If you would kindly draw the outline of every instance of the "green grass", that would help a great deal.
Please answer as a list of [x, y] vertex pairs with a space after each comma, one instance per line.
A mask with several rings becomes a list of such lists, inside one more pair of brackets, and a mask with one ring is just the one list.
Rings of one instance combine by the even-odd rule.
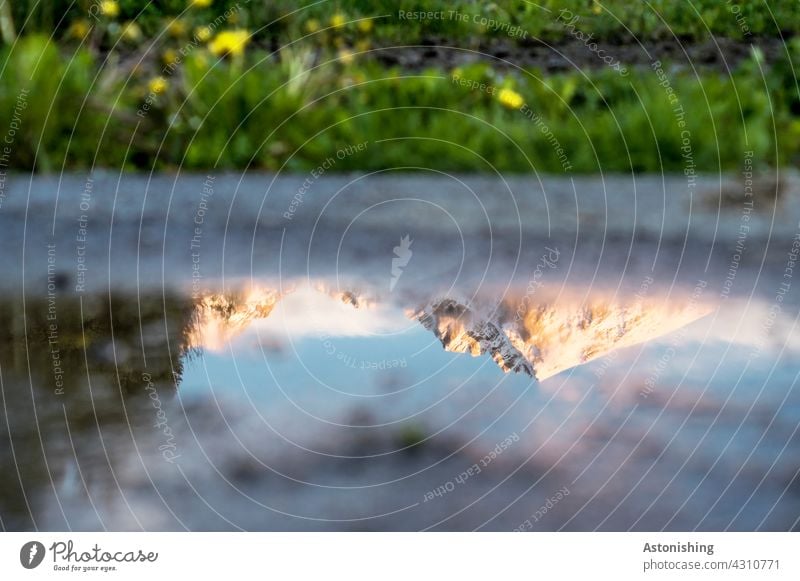
[[[559, 10], [566, 9], [579, 16], [599, 38], [632, 42], [636, 38], [643, 40], [672, 37], [704, 39], [710, 34], [736, 38], [743, 38], [742, 22], [756, 36], [775, 36], [800, 32], [796, 0], [763, 0], [728, 2], [721, 0], [601, 0], [539, 0], [535, 3], [522, 0], [500, 0], [493, 2], [473, 0], [363, 0], [296, 3], [289, 0], [257, 1], [215, 0], [209, 8], [187, 10], [187, 2], [183, 0], [162, 0], [158, 2], [143, 2], [139, 0], [117, 0], [120, 8], [119, 21], [136, 20], [150, 37], [162, 30], [165, 17], [198, 14], [209, 20], [239, 4], [238, 23], [257, 32], [259, 38], [279, 37], [284, 41], [294, 39], [304, 33], [308, 20], [316, 20], [325, 28], [333, 14], [342, 13], [348, 20], [375, 17], [373, 37], [379, 44], [399, 42], [413, 43], [427, 36], [443, 36], [453, 39], [464, 39], [489, 35], [503, 36], [503, 31], [493, 31], [472, 20], [476, 15], [522, 27], [531, 36], [554, 41], [563, 35], [563, 27], [555, 21]], [[71, 23], [88, 15], [99, 0], [13, 0], [12, 11], [17, 28], [25, 27], [25, 32], [55, 33], [56, 39], [67, 32]], [[407, 12], [455, 11], [467, 17], [463, 19], [421, 20], [411, 25], [397, 17], [400, 10]]]
[[27, 88], [29, 96], [12, 149], [14, 167], [50, 171], [91, 165], [134, 169], [167, 168], [254, 168], [308, 171], [344, 145], [370, 141], [369, 151], [337, 160], [333, 170], [372, 170], [398, 166], [423, 166], [452, 171], [564, 171], [553, 141], [542, 131], [546, 126], [566, 153], [573, 171], [682, 171], [687, 164], [681, 156], [681, 130], [691, 131], [692, 160], [700, 170], [738, 169], [744, 150], [754, 150], [759, 164], [784, 165], [797, 162], [800, 124], [797, 90], [790, 67], [777, 65], [768, 71], [765, 84], [758, 79], [759, 66], [755, 57], [730, 78], [713, 72], [697, 78], [689, 73], [670, 73], [669, 80], [685, 112], [686, 127], [682, 129], [658, 77], [649, 69], [635, 69], [624, 79], [610, 69], [548, 76], [532, 71], [501, 74], [481, 63], [457, 70], [459, 75], [491, 86], [512, 88], [543, 121], [540, 125], [500, 103], [496, 95], [455, 85], [449, 71], [431, 69], [418, 73], [382, 69], [374, 63], [330, 63], [307, 69], [306, 53], [300, 52], [278, 64], [257, 50], [238, 62], [221, 62], [200, 49], [188, 56], [146, 113], [141, 108], [147, 97], [147, 74], [127, 73], [120, 67], [101, 67], [89, 53], [81, 51], [67, 58], [44, 39], [29, 36], [12, 51], [0, 54], [0, 63], [8, 59], [0, 92], [0, 130], [9, 126], [19, 91]]
[[[31, 9], [32, 1], [14, 2], [14, 23], [24, 32], [15, 44], [0, 48], [0, 141], [12, 126], [15, 131], [6, 168], [46, 171], [92, 167], [138, 169], [207, 168], [309, 171], [342, 147], [369, 141], [368, 151], [337, 159], [331, 171], [374, 170], [402, 166], [422, 166], [449, 171], [564, 171], [566, 158], [570, 171], [684, 171], [690, 162], [699, 172], [741, 168], [744, 150], [753, 150], [758, 165], [783, 166], [800, 162], [800, 96], [792, 63], [800, 60], [800, 39], [790, 40], [783, 60], [766, 65], [757, 52], [729, 76], [702, 68], [699, 74], [663, 67], [686, 115], [682, 128], [658, 76], [649, 68], [633, 68], [625, 78], [608, 68], [547, 75], [535, 70], [496, 70], [487, 64], [468, 65], [456, 71], [461, 77], [496, 88], [494, 95], [452, 83], [452, 72], [441, 68], [416, 72], [386, 68], [359, 52], [396, 42], [412, 43], [430, 35], [477, 42], [493, 34], [461, 20], [402, 22], [396, 18], [397, 10], [453, 10], [484, 14], [540, 35], [563, 36], [563, 27], [526, 2], [476, 3], [462, 0], [446, 6], [430, 1], [324, 3], [283, 19], [266, 29], [261, 25], [290, 12], [291, 2], [249, 3], [216, 30], [245, 29], [258, 32], [240, 56], [217, 58], [203, 42], [189, 48], [170, 71], [163, 67], [191, 44], [193, 31], [231, 7], [232, 1], [218, 0], [209, 8], [186, 10], [179, 28], [166, 26], [185, 6], [184, 1], [170, 0], [156, 4], [119, 0], [120, 15], [91, 21], [84, 34], [76, 34], [74, 24], [85, 18], [91, 4], [82, 0], [70, 10], [57, 1]], [[668, 30], [647, 4], [608, 0], [600, 10], [590, 1], [539, 2], [552, 10], [563, 6], [586, 18], [582, 29], [610, 39], [622, 32], [612, 13], [625, 13], [625, 23], [640, 37], [659, 38]], [[740, 28], [725, 2], [697, 1], [690, 4], [652, 0], [648, 5], [659, 10], [676, 35], [701, 38], [707, 33], [693, 11], [697, 9], [713, 32], [735, 36]], [[763, 4], [740, 5], [753, 33], [778, 34]], [[783, 31], [793, 32], [799, 19], [789, 12], [796, 3], [779, 1], [769, 4]], [[514, 90], [539, 122], [498, 100], [497, 90]], [[395, 16], [375, 20], [372, 27], [351, 24], [330, 28], [339, 16], [349, 20], [391, 12]], [[122, 37], [124, 20], [135, 17], [142, 31], [135, 39]], [[165, 91], [151, 95], [152, 80], [163, 76]], [[681, 147], [689, 135], [691, 158], [682, 157]], [[271, 53], [272, 38], [282, 47], [279, 56]]]

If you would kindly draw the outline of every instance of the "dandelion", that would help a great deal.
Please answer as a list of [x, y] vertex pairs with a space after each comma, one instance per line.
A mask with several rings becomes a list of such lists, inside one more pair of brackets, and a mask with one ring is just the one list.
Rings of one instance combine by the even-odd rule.
[[68, 36], [74, 38], [81, 40], [85, 38], [89, 33], [91, 28], [89, 24], [86, 20], [81, 19], [73, 22], [70, 26], [67, 32]]
[[212, 3], [213, 0], [190, 0], [190, 6], [192, 7], [201, 8], [205, 8], [209, 7]]
[[178, 61], [178, 55], [175, 50], [170, 48], [166, 50], [162, 56], [162, 60], [165, 65], [172, 65]]
[[181, 20], [177, 18], [171, 20], [167, 27], [167, 30], [170, 35], [176, 38], [184, 36], [186, 32], [186, 24]]
[[209, 48], [215, 56], [227, 56], [225, 55], [237, 56], [241, 55], [244, 51], [245, 46], [249, 40], [250, 34], [245, 30], [233, 30], [231, 31], [223, 31], [216, 35], [209, 45]]
[[318, 20], [314, 19], [309, 19], [305, 24], [305, 30], [309, 33], [315, 33], [320, 30], [320, 24]]
[[353, 52], [347, 49], [343, 49], [339, 51], [339, 59], [343, 64], [348, 65], [352, 64], [354, 60], [354, 56]]
[[336, 13], [331, 17], [330, 21], [330, 25], [334, 28], [340, 28], [344, 26], [346, 22], [346, 18], [344, 14], [340, 13]]
[[141, 28], [135, 22], [129, 21], [123, 25], [122, 30], [122, 37], [126, 40], [132, 42], [136, 42], [141, 38], [142, 34]]
[[372, 31], [373, 27], [373, 23], [372, 19], [365, 19], [358, 22], [357, 26], [360, 32], [364, 33], [368, 33]]
[[160, 94], [166, 91], [168, 84], [166, 78], [159, 76], [155, 77], [149, 81], [148, 86], [149, 91], [154, 94]]
[[110, 18], [116, 18], [119, 14], [120, 9], [118, 3], [113, 0], [103, 0], [100, 4], [100, 10], [101, 14]]
[[511, 89], [505, 88], [498, 93], [498, 101], [504, 106], [510, 109], [520, 109], [524, 103], [523, 97], [518, 93]]
[[203, 26], [196, 28], [194, 34], [196, 39], [201, 42], [207, 42], [211, 38], [212, 34], [212, 29], [208, 26]]
[[593, 2], [592, 10], [593, 14], [597, 15], [601, 14], [602, 10], [602, 7], [600, 3], [596, 2], [594, 4]]

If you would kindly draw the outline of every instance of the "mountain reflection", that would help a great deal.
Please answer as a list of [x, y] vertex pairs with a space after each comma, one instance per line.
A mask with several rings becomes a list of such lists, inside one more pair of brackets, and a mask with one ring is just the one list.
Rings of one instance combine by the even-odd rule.
[[[124, 472], [123, 461], [157, 449], [165, 455], [174, 438], [162, 430], [181, 381], [185, 363], [205, 350], [221, 351], [234, 346], [237, 339], [255, 330], [262, 341], [283, 341], [282, 335], [326, 334], [350, 337], [402, 332], [404, 328], [427, 328], [447, 351], [491, 357], [503, 371], [523, 372], [540, 380], [618, 349], [641, 343], [678, 329], [706, 314], [709, 308], [690, 302], [678, 305], [633, 299], [628, 302], [598, 299], [581, 303], [567, 301], [535, 304], [525, 296], [467, 303], [445, 297], [423, 302], [400, 298], [382, 302], [368, 291], [335, 289], [322, 283], [279, 290], [277, 285], [252, 286], [244, 291], [210, 293], [195, 300], [178, 293], [139, 295], [115, 293], [105, 296], [59, 297], [55, 303], [32, 297], [13, 297], [0, 304], [0, 366], [5, 413], [0, 420], [1, 460], [5, 476], [0, 482], [0, 513], [4, 529], [36, 529], [40, 505], [60, 506], [60, 497], [69, 489], [83, 490], [96, 502], [126, 499], [118, 479]], [[89, 494], [94, 488], [103, 494]]]
[[[380, 306], [370, 295], [352, 291], [332, 290], [321, 283], [281, 293], [274, 289], [261, 288], [237, 295], [214, 294], [201, 299], [197, 306], [195, 322], [189, 334], [191, 347], [218, 350], [251, 327], [254, 322], [266, 319], [281, 302], [287, 307], [279, 315], [280, 322], [269, 326], [269, 332], [294, 336], [305, 334], [350, 335], [366, 335], [393, 330], [398, 333], [402, 325], [387, 315], [387, 310], [403, 314], [406, 319], [419, 322], [439, 340], [448, 352], [490, 356], [504, 372], [521, 372], [541, 380], [603, 356], [615, 350], [640, 344], [675, 331], [710, 313], [711, 306], [698, 301], [698, 291], [685, 301], [645, 300], [638, 296], [625, 300], [597, 297], [582, 301], [567, 298], [534, 304], [529, 297], [511, 295], [499, 301], [475, 301], [468, 303], [448, 298], [430, 300], [422, 306], [406, 304], [401, 300]], [[353, 313], [349, 308], [357, 308], [369, 314]]]
[[413, 315], [437, 336], [448, 351], [476, 356], [488, 353], [503, 371], [525, 372], [541, 381], [578, 365], [592, 361], [621, 348], [629, 347], [655, 339], [684, 327], [711, 312], [711, 306], [690, 303], [678, 305], [638, 301], [629, 304], [597, 299], [582, 303], [569, 302], [528, 306], [525, 302], [504, 301], [492, 315], [481, 315], [480, 311], [448, 299], [432, 303]]

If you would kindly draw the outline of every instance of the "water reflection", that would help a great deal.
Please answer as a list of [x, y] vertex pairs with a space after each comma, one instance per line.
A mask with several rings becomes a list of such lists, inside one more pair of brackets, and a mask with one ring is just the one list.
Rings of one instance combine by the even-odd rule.
[[[534, 528], [788, 528], [798, 513], [796, 419], [800, 410], [789, 336], [774, 341], [782, 350], [766, 350], [757, 361], [746, 361], [747, 335], [719, 331], [720, 313], [697, 286], [668, 297], [639, 294], [582, 297], [579, 292], [548, 297], [514, 292], [498, 296], [406, 296], [357, 285], [341, 288], [327, 281], [289, 284], [283, 281], [190, 298], [179, 293], [59, 298], [54, 308], [45, 299], [10, 297], [0, 307], [3, 334], [0, 364], [4, 407], [0, 515], [5, 529], [59, 528], [166, 529], [322, 529], [517, 528], [553, 491], [569, 489], [560, 510]], [[446, 494], [430, 495], [477, 463], [483, 470]]]
[[709, 314], [713, 309], [712, 305], [699, 302], [704, 285], [696, 287], [686, 301], [647, 300], [637, 295], [627, 302], [605, 297], [592, 297], [589, 301], [561, 296], [556, 301], [532, 303], [529, 296], [509, 294], [494, 302], [489, 300], [462, 302], [449, 298], [435, 299], [420, 307], [397, 300], [379, 306], [371, 295], [352, 290], [331, 290], [322, 283], [280, 292], [273, 288], [259, 288], [236, 294], [209, 294], [197, 302], [195, 321], [189, 334], [191, 346], [219, 351], [257, 322], [264, 322], [277, 307], [276, 324], [259, 327], [262, 333], [300, 337], [307, 335], [362, 336], [402, 332], [409, 327], [407, 320], [417, 321], [438, 339], [447, 351], [478, 356], [488, 354], [504, 372], [523, 372], [540, 380], [604, 356], [617, 349], [629, 347], [669, 334]]
[[117, 295], [74, 298], [66, 295], [56, 301], [30, 297], [12, 297], [0, 302], [1, 337], [0, 362], [4, 411], [1, 432], [6, 444], [1, 447], [4, 478], [0, 482], [0, 516], [6, 529], [30, 529], [47, 525], [55, 515], [43, 514], [42, 507], [50, 502], [64, 516], [59, 494], [70, 486], [106, 498], [120, 488], [114, 473], [130, 454], [136, 454], [136, 441], [151, 437], [150, 416], [152, 407], [144, 376], [156, 386], [160, 401], [171, 401], [179, 384], [190, 346], [189, 338], [194, 308], [190, 300], [176, 296], [139, 296]]

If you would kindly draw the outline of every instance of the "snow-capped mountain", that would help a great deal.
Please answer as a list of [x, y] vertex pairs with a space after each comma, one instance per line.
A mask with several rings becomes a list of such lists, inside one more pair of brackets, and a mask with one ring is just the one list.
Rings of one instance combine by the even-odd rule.
[[508, 335], [496, 323], [476, 317], [469, 308], [453, 300], [445, 299], [429, 305], [412, 316], [421, 322], [425, 328], [432, 331], [441, 341], [446, 350], [458, 353], [469, 353], [475, 357], [488, 352], [503, 371], [523, 372], [533, 377], [534, 371], [532, 364], [518, 348], [513, 345]]
[[503, 304], [493, 315], [487, 316], [470, 307], [450, 299], [443, 299], [430, 303], [411, 315], [437, 336], [448, 351], [476, 355], [489, 354], [503, 371], [522, 372], [542, 380], [575, 366], [603, 356], [614, 350], [635, 345], [670, 333], [700, 318], [709, 312], [711, 308], [696, 304], [668, 305], [654, 301], [646, 302], [640, 301], [627, 305], [597, 299], [587, 304], [542, 304], [518, 309], [509, 303]]

